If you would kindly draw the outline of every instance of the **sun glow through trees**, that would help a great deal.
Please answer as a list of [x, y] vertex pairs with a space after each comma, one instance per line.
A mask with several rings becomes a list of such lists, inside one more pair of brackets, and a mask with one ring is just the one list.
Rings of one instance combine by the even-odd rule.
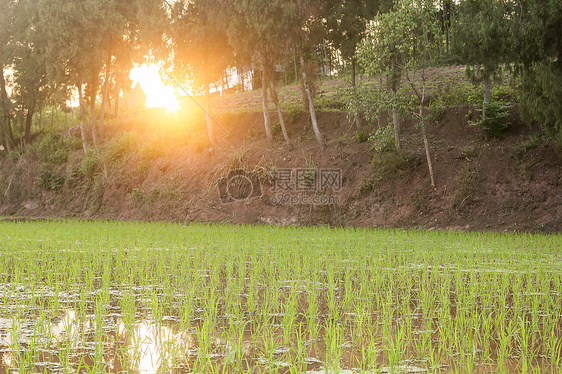
[[178, 109], [179, 105], [173, 87], [170, 85], [167, 86], [163, 84], [157, 65], [153, 64], [144, 64], [140, 66], [137, 66], [130, 71], [129, 77], [133, 82], [132, 89], [139, 83], [147, 98], [146, 103], [147, 108], [163, 107], [170, 111], [174, 111]]

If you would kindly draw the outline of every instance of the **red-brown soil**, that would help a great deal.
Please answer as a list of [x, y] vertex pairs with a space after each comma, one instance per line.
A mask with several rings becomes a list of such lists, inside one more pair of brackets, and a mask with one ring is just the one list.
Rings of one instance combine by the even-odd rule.
[[[224, 111], [215, 118], [229, 132], [228, 136], [217, 128], [220, 143], [214, 149], [205, 145], [206, 131], [199, 116], [187, 125], [182, 121], [174, 128], [138, 127], [139, 118], [154, 117], [165, 123], [169, 115], [157, 110], [125, 113], [105, 134], [107, 138], [126, 131], [138, 131], [141, 144], [148, 139], [160, 147], [157, 152], [133, 153], [118, 166], [106, 162], [101, 164], [96, 181], [70, 186], [68, 180], [60, 191], [44, 190], [37, 185], [39, 162], [32, 157], [23, 157], [16, 162], [5, 159], [1, 167], [0, 215], [34, 217], [80, 217], [92, 219], [194, 221], [254, 224], [295, 225], [299, 224], [374, 227], [395, 227], [448, 230], [560, 232], [562, 228], [562, 149], [549, 141], [532, 139], [538, 130], [522, 123], [515, 107], [511, 126], [500, 140], [485, 140], [480, 129], [468, 124], [466, 116], [472, 106], [448, 107], [441, 122], [427, 127], [436, 179], [436, 188], [431, 187], [420, 130], [408, 121], [403, 129], [404, 153], [409, 160], [404, 167], [383, 174], [372, 165], [373, 158], [385, 157], [374, 152], [370, 141], [359, 143], [355, 140], [356, 128], [348, 120], [345, 111], [320, 111], [318, 119], [328, 147], [322, 152], [315, 140], [306, 111], [287, 127], [295, 148], [291, 151], [283, 142], [280, 130], [276, 130], [273, 145], [265, 139], [262, 114], [256, 110]], [[271, 177], [275, 170], [306, 167], [340, 169], [343, 183], [340, 191], [322, 191], [338, 197], [339, 203], [330, 205], [274, 204], [271, 200], [276, 194]], [[263, 195], [258, 198], [222, 204], [216, 183], [219, 178], [239, 166], [259, 175]], [[173, 141], [186, 132], [190, 133], [189, 140]], [[243, 154], [242, 164], [235, 164], [237, 154]], [[79, 158], [79, 150], [68, 159]], [[373, 132], [373, 126], [363, 130]]]

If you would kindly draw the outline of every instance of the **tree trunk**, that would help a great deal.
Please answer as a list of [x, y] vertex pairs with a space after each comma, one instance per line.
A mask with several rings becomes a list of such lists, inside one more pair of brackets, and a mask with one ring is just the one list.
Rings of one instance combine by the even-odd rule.
[[[389, 110], [393, 124], [394, 129], [395, 143], [396, 150], [400, 150], [401, 148], [400, 132], [401, 128], [401, 122], [402, 120], [400, 115], [397, 109], [396, 108], [392, 108]], [[393, 100], [396, 98], [397, 92], [393, 89], [391, 87], [390, 92]]]
[[436, 187], [434, 173], [429, 147], [427, 136], [426, 134], [425, 125], [422, 125], [422, 134], [424, 142], [424, 146], [426, 154], [426, 159], [427, 159], [430, 176], [431, 185], [434, 189]]
[[115, 114], [114, 112], [115, 117], [117, 117], [119, 112], [120, 96], [119, 98], [120, 91], [119, 87], [116, 83], [115, 98]]
[[110, 40], [106, 63], [104, 88], [100, 112], [100, 117], [99, 128], [100, 136], [104, 135], [103, 134], [105, 112], [105, 108], [108, 97], [109, 81], [109, 77], [111, 69], [112, 46]]
[[421, 127], [422, 127], [422, 134], [426, 156], [427, 161], [430, 175], [431, 186], [434, 188], [436, 187], [435, 180], [434, 171], [431, 158], [428, 141], [425, 128], [425, 127], [424, 123]]
[[8, 98], [4, 76], [4, 68], [3, 64], [0, 64], [0, 72], [2, 75], [0, 78], [0, 133], [1, 136], [0, 141], [4, 146], [7, 152], [11, 151], [13, 147], [13, 138], [11, 129], [10, 108], [10, 102]]
[[262, 68], [262, 106], [264, 118], [264, 124], [265, 128], [266, 136], [269, 141], [272, 141], [272, 132], [271, 128], [270, 115], [268, 107], [267, 83], [267, 77], [265, 71], [265, 64]]
[[295, 77], [295, 82], [298, 83], [299, 78], [298, 74], [297, 59], [295, 55], [294, 61]]
[[85, 117], [84, 113], [83, 92], [82, 85], [80, 84], [78, 88], [79, 93], [79, 97], [80, 119], [80, 127], [81, 135], [83, 146], [84, 153], [88, 152], [87, 151], [88, 145], [84, 117]]
[[90, 99], [90, 113], [91, 117], [90, 120], [92, 136], [93, 146], [96, 147], [97, 145], [97, 136], [96, 127], [95, 116], [96, 114], [95, 109], [95, 105], [97, 94], [97, 86], [94, 86], [93, 89], [92, 95]]
[[51, 114], [50, 129], [53, 130], [54, 128], [54, 114], [56, 110], [57, 112], [57, 107], [53, 105], [53, 107], [51, 109]]
[[37, 99], [35, 97], [31, 102], [26, 114], [25, 123], [25, 133], [24, 137], [26, 145], [29, 145], [31, 142], [31, 128], [33, 121], [33, 116], [35, 111]]
[[483, 118], [487, 117], [486, 116], [486, 110], [490, 102], [491, 92], [491, 78], [487, 76], [484, 80], [484, 85], [483, 106]]
[[213, 122], [211, 117], [209, 113], [210, 113], [210, 102], [209, 85], [206, 85], [205, 90], [205, 103], [206, 121], [208, 133], [209, 140], [211, 147], [215, 147], [216, 143], [216, 141]]
[[392, 108], [394, 109], [390, 109], [390, 112], [393, 123], [395, 140], [395, 144], [396, 150], [400, 150], [401, 148], [400, 132], [401, 124], [401, 118], [397, 110], [397, 109]]
[[325, 148], [325, 143], [322, 135], [319, 129], [316, 116], [312, 95], [308, 82], [304, 57], [302, 52], [300, 56], [301, 67], [301, 71], [302, 83], [307, 97], [310, 115], [314, 133], [317, 141], [323, 151]]
[[354, 89], [356, 85], [356, 59], [354, 55], [351, 60], [351, 85]]
[[293, 147], [290, 141], [287, 130], [285, 124], [284, 119], [279, 101], [277, 92], [275, 87], [275, 83], [271, 80], [270, 83], [270, 87], [272, 98], [273, 101], [276, 107], [283, 135], [286, 142], [290, 150], [293, 150]]

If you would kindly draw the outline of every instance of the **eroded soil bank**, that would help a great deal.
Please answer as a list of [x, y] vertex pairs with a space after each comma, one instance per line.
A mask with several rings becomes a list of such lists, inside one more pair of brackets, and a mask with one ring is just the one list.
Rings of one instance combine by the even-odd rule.
[[[358, 142], [358, 132], [371, 133], [375, 126], [357, 129], [342, 111], [324, 111], [319, 114], [319, 123], [327, 141], [327, 148], [323, 153], [315, 142], [309, 119], [304, 113], [294, 116], [288, 128], [294, 147], [291, 151], [283, 142], [281, 131], [276, 126], [273, 145], [265, 140], [262, 114], [258, 112], [225, 112], [217, 118], [226, 132], [220, 131], [219, 145], [212, 149], [199, 140], [205, 132], [201, 124], [189, 126], [184, 141], [173, 141], [185, 133], [145, 125], [143, 134], [136, 127], [140, 120], [156, 113], [149, 110], [139, 113], [131, 113], [104, 134], [109, 141], [88, 165], [79, 150], [70, 152], [66, 161], [59, 165], [49, 164], [31, 152], [17, 159], [2, 159], [0, 171], [0, 215], [12, 217], [79, 217], [93, 219], [190, 221], [286, 225], [323, 225], [371, 227], [398, 227], [457, 230], [560, 232], [562, 228], [562, 152], [558, 146], [540, 136], [540, 130], [523, 124], [514, 106], [513, 123], [501, 139], [486, 140], [478, 127], [468, 125], [467, 114], [475, 108], [468, 106], [447, 107], [441, 122], [427, 126], [432, 159], [435, 167], [436, 189], [430, 186], [428, 169], [420, 130], [412, 123], [406, 123], [402, 135], [405, 143], [403, 155], [375, 152], [371, 141]], [[244, 170], [244, 175], [232, 175], [233, 170]]]

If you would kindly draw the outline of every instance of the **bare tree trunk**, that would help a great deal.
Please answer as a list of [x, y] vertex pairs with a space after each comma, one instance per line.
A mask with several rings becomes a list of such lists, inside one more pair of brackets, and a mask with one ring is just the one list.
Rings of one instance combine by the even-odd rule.
[[15, 142], [12, 130], [11, 119], [8, 114], [6, 118], [6, 132], [5, 134], [6, 144], [8, 152], [10, 152], [15, 146]]
[[356, 59], [354, 55], [351, 60], [351, 85], [354, 89], [356, 85]]
[[3, 74], [0, 78], [0, 134], [1, 136], [0, 141], [5, 147], [8, 152], [12, 151], [13, 145], [13, 138], [11, 129], [10, 108], [10, 102], [8, 98], [4, 76], [4, 65], [0, 63], [0, 74]]
[[294, 61], [295, 77], [295, 82], [299, 83], [298, 82], [299, 78], [298, 79], [298, 74], [297, 59], [295, 55]]
[[431, 158], [428, 141], [425, 128], [425, 124], [422, 124], [422, 133], [424, 144], [425, 151], [430, 175], [431, 186], [434, 188], [436, 187], [435, 180], [434, 171]]
[[[401, 124], [402, 120], [401, 117], [396, 108], [391, 108], [390, 110], [391, 118], [393, 122], [395, 141], [395, 146], [397, 150], [401, 150], [401, 143], [400, 136]], [[395, 91], [391, 91], [393, 97], [397, 96]]]
[[108, 99], [109, 79], [111, 68], [111, 63], [112, 51], [111, 42], [110, 40], [106, 63], [104, 88], [101, 106], [100, 113], [100, 118], [99, 127], [100, 137], [103, 133], [105, 114], [105, 109], [106, 103]]
[[93, 80], [92, 85], [92, 91], [90, 101], [90, 112], [91, 118], [90, 120], [92, 136], [93, 146], [96, 147], [97, 145], [97, 135], [95, 117], [96, 113], [95, 110], [95, 106], [97, 95], [97, 85]]
[[264, 119], [264, 123], [267, 140], [272, 141], [273, 138], [271, 127], [270, 115], [268, 107], [267, 83], [267, 77], [265, 71], [265, 63], [262, 69], [262, 104]]
[[31, 143], [31, 128], [33, 121], [33, 116], [35, 111], [37, 99], [35, 97], [31, 102], [26, 114], [25, 123], [25, 133], [24, 138], [27, 145]]
[[86, 130], [85, 126], [84, 113], [83, 92], [82, 85], [80, 84], [78, 88], [79, 93], [79, 97], [80, 119], [80, 128], [83, 146], [84, 153], [86, 153], [88, 148]]
[[272, 79], [270, 82], [270, 87], [272, 98], [273, 101], [276, 107], [283, 135], [286, 142], [290, 150], [294, 149], [293, 148], [292, 144], [291, 144], [285, 124], [284, 119], [279, 101], [277, 92], [275, 86], [275, 84]]
[[430, 177], [431, 186], [435, 189], [436, 185], [435, 182], [435, 178], [433, 166], [430, 153], [429, 145], [427, 137], [425, 125], [426, 123], [423, 116], [423, 104], [425, 99], [426, 85], [425, 73], [425, 69], [422, 69], [422, 90], [420, 99], [418, 116], [420, 120], [421, 124], [422, 135], [424, 143], [424, 147], [426, 155]]
[[312, 95], [308, 82], [306, 70], [305, 60], [302, 52], [300, 56], [302, 82], [306, 95], [308, 102], [310, 115], [314, 133], [317, 141], [323, 151], [325, 148], [325, 143], [322, 135], [319, 129], [316, 116]]
[[486, 110], [490, 102], [491, 96], [491, 85], [492, 85], [490, 77], [486, 77], [484, 80], [484, 85], [483, 106], [483, 118], [487, 117], [486, 116]]
[[115, 98], [115, 110], [114, 114], [116, 118], [117, 117], [119, 112], [120, 97], [119, 99], [120, 90], [117, 84], [116, 83]]
[[208, 135], [211, 147], [215, 147], [216, 143], [216, 139], [215, 134], [214, 127], [211, 116], [210, 115], [210, 102], [209, 85], [206, 85], [205, 90], [205, 103], [206, 121], [208, 133]]

